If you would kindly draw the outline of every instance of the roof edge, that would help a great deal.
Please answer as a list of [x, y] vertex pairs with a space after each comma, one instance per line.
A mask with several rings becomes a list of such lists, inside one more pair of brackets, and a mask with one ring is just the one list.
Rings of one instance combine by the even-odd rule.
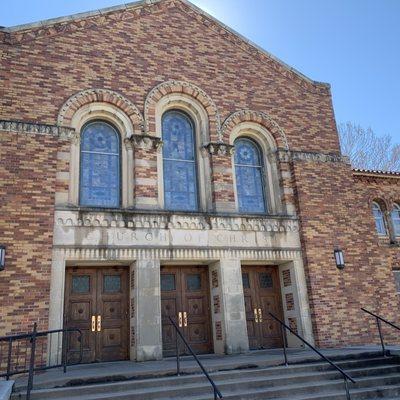
[[[39, 21], [35, 22], [17, 25], [9, 27], [0, 27], [0, 32], [11, 34], [20, 31], [47, 27], [55, 24], [74, 21], [93, 16], [98, 16], [121, 10], [136, 8], [147, 5], [156, 4], [165, 0], [138, 0], [136, 1], [90, 11], [72, 14], [68, 15]], [[294, 68], [244, 36], [194, 4], [188, 0], [179, 0], [198, 13], [201, 14], [219, 25], [227, 31], [238, 37], [243, 41], [256, 49], [268, 57], [281, 65], [286, 69], [310, 84], [322, 87], [329, 90], [332, 86], [328, 83], [313, 80], [301, 72]]]
[[400, 172], [398, 171], [387, 171], [375, 170], [363, 169], [353, 168], [353, 175], [360, 176], [370, 176], [382, 178], [395, 178], [400, 179]]

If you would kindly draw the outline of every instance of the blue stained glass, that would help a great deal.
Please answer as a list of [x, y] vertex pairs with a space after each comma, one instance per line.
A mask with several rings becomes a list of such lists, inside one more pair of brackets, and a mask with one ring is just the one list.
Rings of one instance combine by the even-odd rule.
[[235, 142], [235, 168], [237, 192], [240, 212], [258, 213], [262, 213], [266, 211], [263, 181], [263, 168], [259, 149], [255, 143], [248, 139], [240, 139]]
[[95, 122], [86, 126], [82, 132], [81, 145], [80, 187], [80, 204], [84, 206], [111, 207], [119, 207], [120, 203], [120, 171], [119, 136], [113, 127], [106, 123], [102, 122]]
[[194, 211], [198, 210], [197, 185], [196, 160], [195, 153], [195, 143], [193, 126], [189, 118], [183, 113], [176, 111], [171, 111], [164, 114], [162, 124], [163, 139], [164, 189], [164, 197], [165, 207], [171, 210]]

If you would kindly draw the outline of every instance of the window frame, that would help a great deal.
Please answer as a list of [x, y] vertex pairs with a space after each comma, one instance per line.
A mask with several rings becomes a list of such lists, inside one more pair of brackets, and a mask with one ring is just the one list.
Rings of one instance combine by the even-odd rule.
[[[374, 219], [375, 229], [376, 233], [381, 237], [389, 236], [388, 235], [388, 227], [387, 222], [385, 216], [384, 210], [383, 210], [381, 205], [377, 201], [373, 201], [372, 204], [372, 214]], [[384, 232], [380, 232], [378, 228], [377, 219], [375, 215], [375, 211], [379, 211], [381, 214], [381, 218], [384, 230]]]
[[[198, 150], [197, 139], [196, 126], [193, 120], [190, 115], [186, 112], [178, 108], [172, 108], [164, 111], [161, 116], [161, 138], [164, 144], [164, 137], [163, 124], [165, 116], [173, 113], [180, 114], [189, 121], [192, 130], [193, 148], [193, 159], [195, 179], [196, 179], [195, 184], [196, 193], [195, 194], [196, 206], [196, 210], [186, 210], [173, 207], [174, 208], [167, 208], [165, 200], [165, 161], [164, 152], [163, 147], [161, 151], [162, 167], [162, 176], [158, 179], [162, 178], [163, 198], [163, 209], [167, 211], [174, 212], [180, 212], [197, 213], [201, 211], [201, 203], [200, 190], [201, 190], [199, 169]], [[180, 160], [171, 160], [179, 162]], [[189, 161], [187, 160], [181, 160], [182, 161]]]
[[[393, 233], [395, 237], [400, 237], [400, 207], [399, 203], [394, 203], [393, 206], [393, 208], [391, 212], [391, 218], [393, 226]], [[396, 231], [396, 220], [398, 229]], [[394, 217], [395, 212], [397, 215], [397, 217]]]
[[[115, 125], [108, 121], [101, 119], [95, 119], [87, 121], [82, 127], [80, 131], [79, 146], [79, 168], [78, 191], [78, 203], [79, 207], [86, 208], [113, 209], [120, 209], [122, 206], [123, 198], [122, 200], [123, 194], [122, 185], [123, 185], [122, 154], [122, 144], [121, 135], [119, 131]], [[102, 123], [111, 127], [117, 136], [118, 140], [118, 175], [119, 179], [118, 190], [118, 206], [86, 205], [81, 204], [82, 187], [81, 183], [82, 179], [82, 156], [83, 152], [82, 147], [82, 142], [85, 130], [91, 125], [97, 123]]]
[[[235, 153], [233, 156], [233, 162], [234, 168], [233, 172], [234, 176], [235, 193], [237, 208], [238, 213], [243, 214], [266, 215], [268, 214], [269, 207], [269, 203], [267, 193], [266, 166], [265, 166], [263, 150], [257, 141], [250, 137], [246, 135], [241, 135], [235, 139], [233, 143], [235, 147]], [[240, 199], [238, 190], [237, 173], [237, 166], [241, 166], [251, 168], [256, 168], [260, 170], [261, 180], [261, 188], [263, 201], [264, 211], [254, 211], [240, 210]], [[259, 165], [255, 166], [247, 165], [241, 165], [236, 163], [236, 146], [239, 141], [247, 141], [251, 143], [255, 148], [258, 154]]]
[[397, 280], [396, 276], [398, 275], [399, 277], [399, 279], [398, 277], [399, 283], [400, 281], [400, 270], [393, 270], [393, 275], [395, 280], [396, 292], [399, 296], [400, 294], [400, 283], [398, 285]]

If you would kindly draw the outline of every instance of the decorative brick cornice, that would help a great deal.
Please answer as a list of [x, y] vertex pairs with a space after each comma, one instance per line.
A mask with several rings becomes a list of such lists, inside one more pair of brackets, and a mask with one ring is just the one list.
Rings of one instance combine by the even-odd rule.
[[297, 151], [291, 151], [280, 149], [276, 153], [277, 158], [279, 162], [301, 161], [321, 162], [340, 163], [344, 163], [349, 164], [349, 157], [338, 154], [330, 153], [309, 152]]
[[158, 101], [167, 94], [176, 93], [181, 93], [189, 96], [198, 101], [203, 107], [207, 113], [209, 118], [210, 128], [217, 133], [218, 140], [222, 141], [221, 130], [221, 120], [219, 112], [215, 103], [209, 95], [202, 89], [192, 83], [184, 81], [170, 80], [159, 84], [152, 89], [146, 97], [144, 109], [145, 127], [145, 132], [149, 134], [149, 127], [152, 116], [152, 108], [154, 108]]
[[144, 119], [138, 108], [129, 100], [121, 94], [108, 89], [96, 88], [91, 88], [79, 92], [73, 95], [64, 103], [59, 112], [58, 117], [58, 125], [70, 125], [73, 116], [78, 109], [87, 104], [101, 102], [109, 103], [122, 110], [130, 119], [137, 131], [143, 131]]
[[72, 139], [76, 131], [72, 128], [58, 125], [52, 125], [27, 122], [8, 120], [0, 120], [0, 131], [4, 131], [20, 133], [32, 134], [49, 135], [62, 138], [68, 139]]
[[158, 137], [151, 136], [147, 135], [133, 135], [128, 139], [130, 143], [131, 143], [133, 147], [148, 150], [156, 149], [157, 150], [161, 148], [163, 144], [162, 140]]
[[222, 135], [225, 140], [229, 140], [229, 136], [234, 127], [239, 124], [243, 122], [252, 122], [257, 123], [265, 127], [273, 136], [278, 146], [287, 150], [289, 149], [288, 142], [284, 131], [275, 120], [264, 112], [245, 109], [244, 110], [240, 110], [230, 115], [224, 122], [222, 126]]
[[217, 142], [211, 142], [204, 146], [204, 148], [212, 155], [218, 155], [227, 156], [225, 155], [231, 156], [234, 152], [234, 146], [229, 144]]

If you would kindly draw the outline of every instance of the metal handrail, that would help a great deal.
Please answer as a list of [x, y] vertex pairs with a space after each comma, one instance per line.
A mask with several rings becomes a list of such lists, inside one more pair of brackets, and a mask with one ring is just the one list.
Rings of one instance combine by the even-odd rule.
[[269, 315], [279, 323], [281, 327], [281, 332], [283, 340], [284, 352], [285, 361], [285, 365], [288, 366], [288, 361], [286, 348], [287, 346], [285, 333], [283, 328], [287, 329], [290, 332], [306, 345], [310, 348], [339, 372], [340, 372], [343, 377], [345, 385], [346, 395], [347, 399], [349, 400], [351, 399], [348, 385], [348, 381], [351, 381], [353, 384], [357, 382], [348, 374], [341, 368], [335, 363], [329, 359], [318, 350], [312, 345], [299, 335], [287, 325], [282, 321], [270, 312], [269, 311]]
[[382, 354], [385, 358], [386, 354], [386, 350], [381, 326], [381, 321], [394, 328], [400, 331], [400, 327], [396, 326], [395, 324], [376, 314], [364, 308], [361, 308], [361, 310], [370, 315], [374, 317], [376, 320], [377, 325], [382, 349]]
[[[83, 348], [82, 333], [80, 329], [76, 328], [69, 328], [45, 331], [37, 332], [37, 323], [34, 323], [33, 330], [31, 333], [20, 334], [0, 337], [0, 343], [4, 342], [8, 343], [7, 358], [7, 369], [5, 373], [0, 373], [0, 378], [6, 378], [7, 381], [11, 376], [28, 373], [28, 380], [26, 398], [28, 400], [30, 399], [31, 390], [33, 389], [33, 379], [35, 371], [41, 371], [49, 369], [63, 367], [63, 372], [66, 373], [68, 363], [67, 362], [67, 350], [68, 344], [67, 333], [72, 332], [78, 333], [78, 337], [77, 339], [80, 344], [79, 353], [79, 360], [75, 364], [81, 364], [83, 357]], [[61, 363], [56, 365], [36, 366], [36, 344], [38, 338], [45, 337], [57, 333], [62, 333], [62, 354]], [[12, 370], [11, 367], [13, 359], [12, 358], [13, 343], [23, 339], [29, 339], [30, 347], [29, 367], [24, 369], [18, 369]], [[48, 357], [49, 361], [51, 357], [51, 347]], [[49, 336], [50, 343], [51, 345], [51, 336]]]
[[[223, 399], [223, 397], [213, 380], [207, 372], [199, 359], [185, 338], [183, 334], [173, 319], [169, 316], [168, 318], [174, 327], [177, 333], [192, 355], [196, 361], [203, 373], [206, 377], [210, 383], [213, 388], [214, 392], [214, 400], [217, 400], [218, 398]], [[180, 376], [180, 357], [179, 353], [178, 336], [176, 339], [176, 346], [177, 368], [177, 375]]]

